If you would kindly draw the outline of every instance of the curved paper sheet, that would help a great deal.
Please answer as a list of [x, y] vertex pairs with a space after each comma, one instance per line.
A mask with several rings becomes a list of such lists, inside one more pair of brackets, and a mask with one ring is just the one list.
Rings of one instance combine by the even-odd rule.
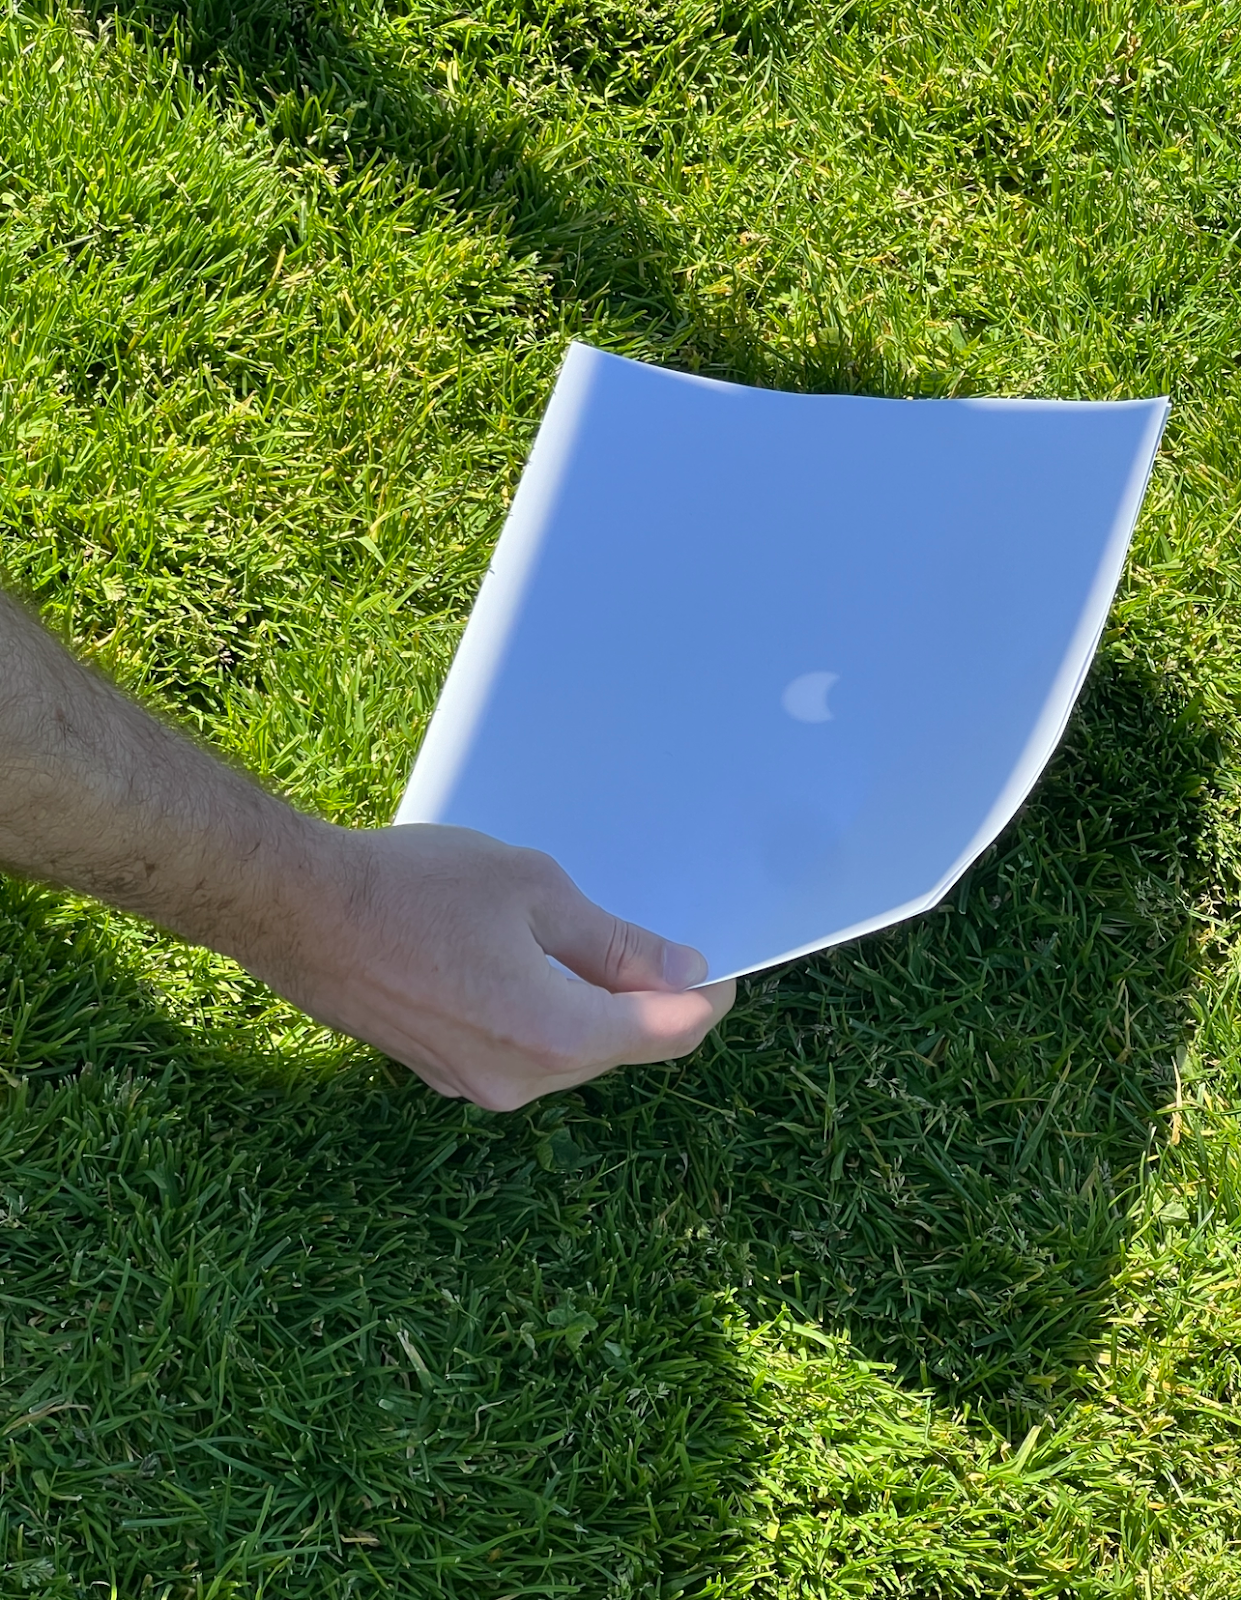
[[1016, 812], [1058, 742], [1104, 625], [1167, 413], [1167, 402], [909, 401], [778, 393], [683, 376], [574, 344], [569, 353], [396, 820], [458, 823], [549, 852], [607, 909], [703, 950], [714, 978], [754, 971], [929, 909]]

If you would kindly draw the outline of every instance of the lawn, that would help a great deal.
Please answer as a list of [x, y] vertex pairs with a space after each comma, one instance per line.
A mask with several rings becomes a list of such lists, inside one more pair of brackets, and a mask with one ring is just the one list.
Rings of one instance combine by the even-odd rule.
[[[134, 691], [324, 817], [371, 825], [390, 816], [570, 337], [676, 367], [775, 387], [905, 395], [1173, 396], [1173, 413], [1120, 596], [1068, 737], [1023, 813], [937, 911], [899, 929], [748, 981], [735, 1011], [697, 1054], [499, 1116], [437, 1099], [406, 1072], [312, 1027], [232, 967], [104, 910], [9, 880], [0, 892], [0, 1596], [43, 1597], [864, 1600], [867, 1596], [1229, 1600], [1241, 1590], [1241, 456], [1241, 4], [1227, 0], [481, 0], [468, 11], [439, 0], [126, 0], [78, 12], [49, 2], [6, 9], [0, 33], [0, 560], [52, 627]], [[748, 759], [743, 726], [704, 786]]]

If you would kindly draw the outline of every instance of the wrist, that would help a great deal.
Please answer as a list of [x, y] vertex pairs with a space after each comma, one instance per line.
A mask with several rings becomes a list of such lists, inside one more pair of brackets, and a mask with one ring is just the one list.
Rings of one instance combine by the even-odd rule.
[[336, 855], [335, 834], [344, 831], [297, 810], [262, 790], [249, 790], [199, 843], [192, 871], [193, 881], [174, 886], [175, 912], [161, 919], [170, 930], [193, 942], [209, 945], [254, 970], [271, 965], [288, 946], [298, 943], [315, 904], [330, 896], [328, 863]]

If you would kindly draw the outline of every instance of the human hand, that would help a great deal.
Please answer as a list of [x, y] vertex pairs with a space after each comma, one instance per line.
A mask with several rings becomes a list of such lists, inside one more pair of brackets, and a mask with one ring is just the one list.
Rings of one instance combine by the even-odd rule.
[[[551, 860], [463, 829], [423, 825], [368, 831], [339, 829], [298, 812], [150, 715], [72, 658], [20, 607], [0, 593], [0, 654], [6, 671], [0, 716], [0, 863], [24, 875], [91, 894], [235, 959], [318, 1020], [371, 1043], [411, 1067], [439, 1092], [508, 1110], [552, 1090], [578, 1085], [617, 1065], [665, 1060], [693, 1049], [733, 1003], [731, 981], [684, 993], [706, 970], [700, 955], [612, 917], [589, 902]], [[581, 976], [578, 982], [548, 963], [549, 954]]]
[[[379, 830], [349, 830], [316, 823], [298, 851], [299, 868], [275, 888], [280, 915], [254, 919], [254, 947], [233, 952], [249, 969], [316, 1019], [373, 1045], [408, 1066], [439, 1092], [497, 1110], [512, 1110], [544, 1094], [581, 1084], [619, 1065], [659, 1062], [692, 1051], [734, 1003], [732, 980], [688, 991], [706, 972], [700, 954], [611, 916], [587, 899], [549, 856], [510, 847], [472, 830], [436, 825], [408, 825]], [[575, 980], [549, 964], [549, 955], [579, 975]]]

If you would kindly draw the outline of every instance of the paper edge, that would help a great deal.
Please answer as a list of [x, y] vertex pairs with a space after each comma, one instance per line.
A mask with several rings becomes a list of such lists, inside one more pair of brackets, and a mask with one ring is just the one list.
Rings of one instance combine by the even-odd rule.
[[574, 340], [566, 353], [511, 505], [391, 825], [437, 822], [447, 806], [465, 762], [514, 627], [550, 521], [547, 514], [571, 455], [592, 384], [605, 353]]

